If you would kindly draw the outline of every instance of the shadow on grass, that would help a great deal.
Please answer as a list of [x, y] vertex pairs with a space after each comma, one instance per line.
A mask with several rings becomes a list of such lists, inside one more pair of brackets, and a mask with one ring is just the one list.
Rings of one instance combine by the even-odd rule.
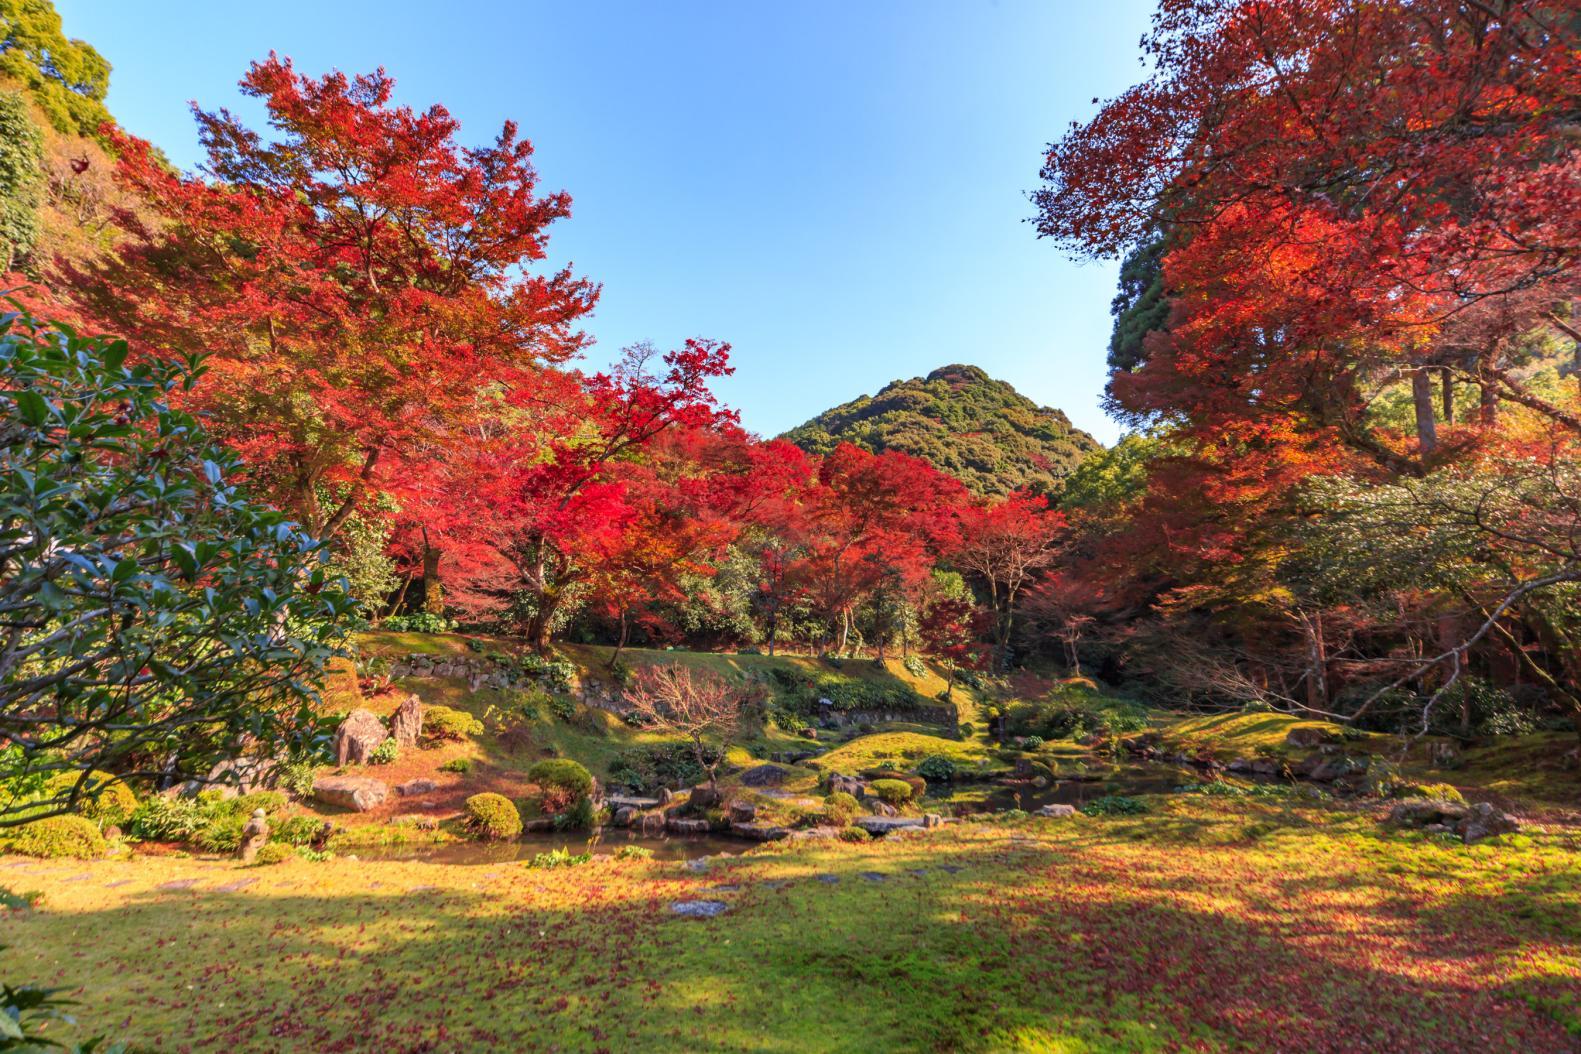
[[[336, 863], [259, 871], [182, 863], [203, 878], [192, 889], [112, 893], [103, 903], [12, 920], [9, 942], [28, 951], [24, 958], [85, 986], [83, 1016], [171, 1052], [544, 1050], [577, 1051], [1162, 1051], [1182, 1048], [1325, 1051], [1563, 1051], [1577, 1046], [1551, 1019], [1526, 1004], [1484, 956], [1450, 956], [1352, 873], [1354, 895], [1337, 899], [1301, 893], [1280, 898], [1263, 854], [1222, 847], [1189, 851], [1125, 843], [1110, 826], [1023, 829], [991, 826], [871, 846], [790, 849], [734, 859], [697, 874], [675, 865], [626, 863], [553, 871]], [[1497, 903], [1461, 918], [1467, 947], [1501, 927]], [[693, 898], [722, 899], [730, 909], [715, 919], [679, 919], [667, 905]], [[1289, 871], [1323, 870], [1322, 862], [1288, 856]], [[257, 884], [224, 894], [212, 887], [242, 876]]]

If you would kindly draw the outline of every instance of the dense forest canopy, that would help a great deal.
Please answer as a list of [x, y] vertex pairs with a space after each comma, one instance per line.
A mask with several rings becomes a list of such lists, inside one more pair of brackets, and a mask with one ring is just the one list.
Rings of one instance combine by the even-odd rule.
[[1064, 412], [1036, 405], [1005, 382], [993, 379], [975, 365], [948, 365], [933, 371], [925, 377], [890, 383], [873, 396], [862, 396], [840, 405], [785, 433], [782, 437], [814, 455], [828, 454], [840, 443], [850, 443], [876, 453], [893, 449], [919, 458], [962, 481], [975, 493], [1001, 496], [1017, 489], [1055, 495], [1084, 456], [1100, 448], [1092, 437], [1071, 425]]

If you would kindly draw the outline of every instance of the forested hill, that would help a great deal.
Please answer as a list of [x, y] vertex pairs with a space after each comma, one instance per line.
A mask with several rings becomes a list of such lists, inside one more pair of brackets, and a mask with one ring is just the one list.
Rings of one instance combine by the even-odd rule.
[[1036, 405], [1007, 383], [992, 378], [976, 366], [955, 364], [941, 367], [925, 377], [892, 382], [874, 396], [863, 396], [829, 410], [783, 436], [810, 453], [823, 455], [844, 441], [872, 451], [897, 450], [917, 456], [959, 478], [977, 493], [1000, 495], [1019, 488], [1056, 493], [1083, 458], [1102, 447], [1090, 435], [1073, 427], [1062, 411]]

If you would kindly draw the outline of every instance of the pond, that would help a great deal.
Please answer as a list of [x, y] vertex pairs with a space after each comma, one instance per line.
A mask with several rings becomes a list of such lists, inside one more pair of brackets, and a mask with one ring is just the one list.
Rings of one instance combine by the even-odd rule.
[[626, 845], [649, 849], [657, 860], [686, 860], [723, 853], [740, 853], [758, 843], [741, 839], [709, 835], [644, 835], [634, 831], [605, 827], [590, 836], [587, 832], [526, 832], [516, 841], [494, 842], [415, 843], [347, 848], [340, 855], [353, 855], [362, 860], [404, 860], [451, 864], [498, 864], [530, 860], [538, 854], [561, 850], [574, 854], [611, 855]]

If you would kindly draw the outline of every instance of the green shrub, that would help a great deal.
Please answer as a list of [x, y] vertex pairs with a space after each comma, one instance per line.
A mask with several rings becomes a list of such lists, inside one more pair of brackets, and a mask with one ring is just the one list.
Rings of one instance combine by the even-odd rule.
[[269, 841], [259, 849], [254, 861], [255, 865], [262, 866], [275, 865], [298, 857], [298, 852], [295, 845], [279, 841]]
[[1022, 745], [1024, 750], [1035, 751], [1041, 748], [1044, 744], [1044, 740], [1041, 736], [1033, 735], [1025, 738]]
[[950, 758], [940, 755], [931, 755], [923, 760], [917, 767], [917, 774], [930, 783], [952, 782], [957, 772], [956, 763]]
[[1135, 815], [1148, 812], [1148, 806], [1139, 799], [1121, 795], [1106, 795], [1095, 799], [1079, 807], [1079, 811], [1089, 816]]
[[958, 727], [958, 734], [963, 738], [969, 738], [973, 736], [976, 730], [975, 725], [969, 722], [963, 722]]
[[382, 741], [371, 753], [368, 758], [368, 763], [372, 765], [380, 765], [391, 764], [398, 760], [401, 753], [399, 743], [391, 736]]
[[842, 841], [856, 843], [863, 843], [871, 841], [872, 836], [864, 828], [849, 826], [841, 829], [837, 837]]
[[136, 838], [152, 841], [179, 841], [189, 839], [203, 824], [203, 814], [195, 799], [157, 795], [144, 799], [128, 820], [126, 832]]
[[309, 758], [289, 761], [281, 767], [279, 777], [281, 786], [298, 798], [309, 798], [312, 794], [317, 771], [321, 767], [319, 759]]
[[277, 842], [297, 846], [310, 845], [322, 829], [324, 821], [305, 815], [296, 815], [282, 818], [278, 821], [271, 823], [271, 845]]
[[[112, 774], [96, 770], [89, 772], [74, 812], [102, 826], [125, 824], [139, 805], [137, 799], [130, 786]], [[66, 793], [79, 781], [81, 773], [65, 772], [52, 777], [45, 786], [45, 794], [50, 797]]]
[[551, 813], [554, 830], [590, 830], [599, 826], [599, 814], [590, 797], [582, 797], [574, 800], [567, 808]]
[[516, 805], [507, 798], [497, 793], [485, 792], [468, 797], [464, 804], [465, 823], [469, 831], [476, 837], [488, 840], [507, 840], [519, 836], [522, 831], [522, 820]]
[[[630, 748], [620, 753], [609, 766], [610, 783], [634, 787], [643, 791], [655, 792], [662, 787], [679, 787], [696, 785], [707, 778], [707, 773], [698, 763], [687, 746], [682, 744], [658, 744], [650, 746]], [[717, 762], [721, 756], [718, 750], [710, 746], [705, 749], [705, 755], [711, 764]]]
[[382, 621], [380, 628], [396, 632], [443, 633], [450, 631], [454, 626], [453, 621], [431, 612], [419, 612], [410, 614], [390, 615]]
[[480, 734], [485, 730], [480, 720], [468, 712], [445, 706], [436, 705], [427, 708], [424, 713], [423, 734], [427, 739], [435, 741], [461, 741]]
[[445, 762], [439, 766], [439, 771], [450, 772], [460, 774], [466, 774], [470, 772], [473, 764], [471, 759], [463, 757], [458, 757]]
[[46, 818], [23, 825], [10, 836], [8, 847], [10, 851], [19, 854], [50, 859], [66, 858], [77, 859], [93, 859], [103, 856], [107, 847], [103, 836], [93, 822], [81, 816], [64, 815]]
[[577, 705], [574, 699], [565, 695], [553, 695], [548, 697], [548, 708], [551, 714], [558, 720], [569, 722], [576, 716]]
[[912, 785], [901, 779], [882, 778], [873, 781], [870, 785], [871, 790], [883, 801], [892, 805], [900, 805], [910, 800], [913, 795]]
[[562, 847], [549, 852], [536, 854], [528, 864], [529, 868], [540, 869], [551, 869], [576, 866], [590, 862], [592, 858], [592, 853], [571, 854], [567, 849]]
[[262, 809], [268, 814], [276, 813], [285, 807], [287, 803], [286, 796], [277, 791], [256, 791], [227, 800], [223, 799], [212, 808], [229, 811], [249, 817], [254, 810]]
[[653, 858], [653, 851], [645, 847], [633, 845], [626, 845], [619, 848], [613, 855], [616, 860], [647, 860]]
[[907, 672], [916, 677], [920, 678], [926, 676], [928, 672], [927, 667], [921, 658], [914, 655], [906, 657], [903, 661], [903, 665]]
[[555, 758], [541, 761], [531, 766], [526, 775], [529, 781], [541, 787], [553, 787], [563, 789], [579, 797], [590, 795], [594, 787], [594, 780], [590, 772], [582, 765], [574, 760], [566, 758]]
[[561, 693], [570, 692], [576, 673], [576, 667], [571, 663], [564, 660], [546, 658], [538, 654], [529, 652], [519, 657], [518, 662], [521, 669], [527, 675], [540, 679], [546, 683], [552, 691]]
[[854, 796], [846, 792], [835, 792], [824, 798], [824, 815], [831, 824], [842, 827], [849, 825], [859, 812], [859, 802]]
[[922, 776], [898, 771], [887, 768], [864, 770], [862, 774], [863, 778], [869, 781], [886, 780], [896, 780], [907, 784], [911, 790], [911, 798], [915, 799], [923, 797], [927, 790], [927, 782]]
[[233, 852], [240, 844], [243, 828], [248, 819], [242, 814], [225, 811], [219, 811], [211, 815], [191, 840], [199, 847], [209, 852], [226, 853]]

